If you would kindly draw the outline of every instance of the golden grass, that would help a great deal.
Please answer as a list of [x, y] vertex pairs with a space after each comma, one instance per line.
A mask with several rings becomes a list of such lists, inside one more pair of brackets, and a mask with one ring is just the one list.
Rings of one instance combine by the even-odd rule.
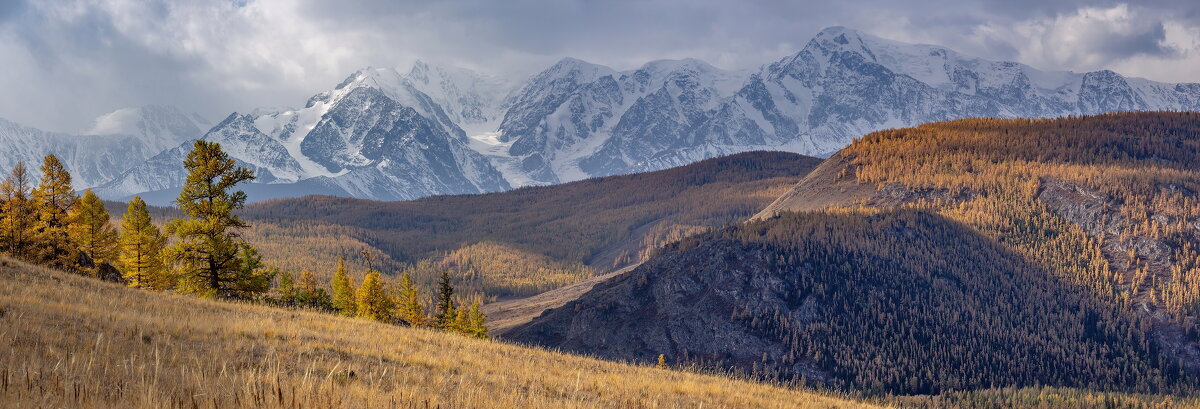
[[378, 407], [461, 408], [865, 408], [871, 405], [753, 382], [610, 362], [430, 331], [405, 328], [308, 312], [220, 302], [135, 290], [0, 258], [0, 402], [4, 408], [374, 408]]

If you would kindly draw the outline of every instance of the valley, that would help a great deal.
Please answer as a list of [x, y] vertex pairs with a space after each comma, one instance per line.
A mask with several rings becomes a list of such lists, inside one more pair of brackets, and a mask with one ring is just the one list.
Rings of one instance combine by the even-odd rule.
[[636, 409], [1200, 409], [1200, 61], [1200, 3], [1193, 0], [1032, 2], [906, 0], [881, 2], [555, 1], [0, 0], [0, 255], [0, 409], [603, 408]]

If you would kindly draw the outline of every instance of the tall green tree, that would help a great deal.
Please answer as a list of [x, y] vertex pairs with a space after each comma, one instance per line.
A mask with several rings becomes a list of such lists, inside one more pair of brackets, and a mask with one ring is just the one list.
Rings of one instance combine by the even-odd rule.
[[237, 229], [248, 227], [233, 211], [244, 206], [247, 195], [241, 191], [232, 191], [237, 184], [254, 179], [253, 171], [237, 166], [235, 161], [226, 154], [217, 143], [197, 140], [184, 162], [188, 175], [184, 186], [175, 202], [186, 217], [172, 221], [167, 226], [167, 231], [179, 240], [167, 250], [168, 258], [178, 270], [180, 291], [209, 297], [248, 298], [269, 288], [269, 269], [263, 268], [253, 248], [239, 239]]
[[27, 169], [23, 162], [18, 162], [7, 177], [0, 184], [0, 247], [1, 251], [18, 258], [27, 258], [29, 254], [34, 226], [34, 219], [30, 217], [33, 212], [33, 204], [30, 197], [30, 182]]
[[426, 317], [424, 309], [421, 303], [419, 290], [418, 292], [409, 273], [404, 273], [401, 278], [397, 295], [397, 308], [396, 315], [404, 321], [413, 326], [420, 326], [426, 324]]
[[74, 189], [71, 184], [71, 176], [56, 156], [52, 154], [45, 156], [41, 170], [43, 175], [38, 186], [34, 189], [32, 195], [37, 218], [34, 230], [34, 261], [60, 268], [67, 268], [74, 265], [78, 253], [70, 237], [69, 228], [71, 223], [70, 212], [77, 199]]
[[332, 293], [332, 306], [341, 314], [347, 316], [355, 316], [357, 303], [355, 298], [356, 288], [346, 269], [344, 258], [339, 258], [337, 269], [331, 281]]
[[293, 275], [287, 271], [282, 271], [277, 276], [277, 282], [276, 293], [277, 291], [279, 301], [283, 304], [289, 306], [295, 306], [297, 302], [297, 292], [295, 286], [295, 281]]
[[158, 290], [169, 289], [173, 283], [165, 267], [162, 255], [166, 242], [166, 238], [152, 221], [145, 202], [139, 197], [135, 196], [129, 203], [121, 222], [121, 234], [119, 240], [119, 264], [124, 270], [124, 276], [129, 286]]
[[356, 293], [356, 312], [358, 317], [387, 322], [392, 320], [393, 301], [384, 287], [379, 271], [369, 270], [365, 276]]
[[117, 257], [117, 231], [111, 222], [109, 213], [100, 198], [89, 188], [72, 209], [70, 216], [72, 222], [69, 229], [72, 239], [77, 245], [79, 250], [92, 265], [81, 265], [77, 267], [96, 273], [102, 263], [112, 263]]
[[449, 329], [453, 327], [457, 317], [457, 314], [453, 298], [454, 290], [451, 284], [449, 273], [447, 271], [443, 271], [440, 279], [438, 293], [438, 300], [436, 306], [436, 323], [439, 328], [444, 328]]

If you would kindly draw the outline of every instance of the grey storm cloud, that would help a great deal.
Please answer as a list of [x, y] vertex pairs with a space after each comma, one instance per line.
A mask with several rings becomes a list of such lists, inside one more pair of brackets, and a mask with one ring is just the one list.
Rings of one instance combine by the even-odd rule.
[[1148, 0], [1135, 2], [1015, 0], [800, 1], [652, 0], [445, 0], [439, 1], [199, 0], [0, 0], [0, 92], [0, 117], [48, 129], [74, 131], [87, 128], [93, 117], [121, 108], [153, 103], [177, 105], [214, 119], [260, 106], [300, 105], [309, 95], [331, 87], [357, 68], [368, 66], [405, 66], [418, 59], [511, 76], [529, 75], [561, 58], [570, 56], [626, 70], [653, 59], [695, 57], [725, 68], [751, 69], [797, 52], [819, 29], [839, 24], [900, 41], [938, 44], [984, 58], [1018, 60], [1044, 69], [1089, 70], [1109, 68], [1125, 74], [1166, 81], [1194, 81], [1200, 65], [1200, 2], [1189, 0]]

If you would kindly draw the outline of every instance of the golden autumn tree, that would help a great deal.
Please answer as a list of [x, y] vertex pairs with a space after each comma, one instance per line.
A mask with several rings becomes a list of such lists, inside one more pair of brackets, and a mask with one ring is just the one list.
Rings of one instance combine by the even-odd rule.
[[18, 258], [27, 258], [29, 254], [34, 226], [33, 220], [30, 216], [33, 212], [33, 204], [30, 196], [30, 183], [28, 171], [23, 162], [18, 162], [7, 177], [0, 184], [0, 247], [0, 251]]
[[167, 239], [153, 223], [145, 202], [139, 197], [135, 196], [129, 203], [121, 223], [121, 233], [119, 241], [119, 263], [124, 270], [124, 276], [130, 286], [160, 290], [170, 288], [172, 283], [164, 265], [162, 254]]
[[472, 303], [470, 307], [463, 305], [458, 306], [454, 323], [447, 329], [470, 337], [484, 339], [488, 338], [488, 331], [485, 324], [486, 318], [480, 308], [480, 302], [477, 300]]
[[385, 322], [390, 321], [392, 316], [393, 302], [391, 298], [385, 289], [379, 272], [371, 270], [365, 276], [355, 295], [356, 305], [356, 312], [358, 317]]
[[397, 295], [397, 303], [396, 315], [404, 321], [413, 326], [420, 326], [426, 324], [426, 315], [420, 299], [420, 294], [413, 282], [411, 274], [405, 272], [401, 277]]
[[72, 209], [70, 216], [71, 223], [69, 230], [72, 239], [86, 259], [81, 257], [80, 260], [91, 264], [77, 266], [82, 270], [89, 270], [95, 275], [101, 263], [112, 263], [117, 257], [117, 232], [110, 220], [110, 216], [102, 201], [92, 190], [88, 189]]
[[333, 308], [337, 310], [340, 314], [347, 316], [355, 316], [357, 303], [355, 296], [356, 288], [346, 269], [344, 258], [339, 258], [337, 270], [336, 270], [331, 282], [332, 294], [331, 301]]
[[56, 156], [51, 154], [45, 157], [41, 171], [43, 175], [38, 186], [34, 189], [32, 195], [36, 218], [33, 240], [33, 260], [53, 267], [62, 268], [73, 266], [77, 255], [75, 246], [70, 237], [69, 228], [71, 223], [70, 212], [77, 199], [74, 189], [71, 184], [71, 176]]

